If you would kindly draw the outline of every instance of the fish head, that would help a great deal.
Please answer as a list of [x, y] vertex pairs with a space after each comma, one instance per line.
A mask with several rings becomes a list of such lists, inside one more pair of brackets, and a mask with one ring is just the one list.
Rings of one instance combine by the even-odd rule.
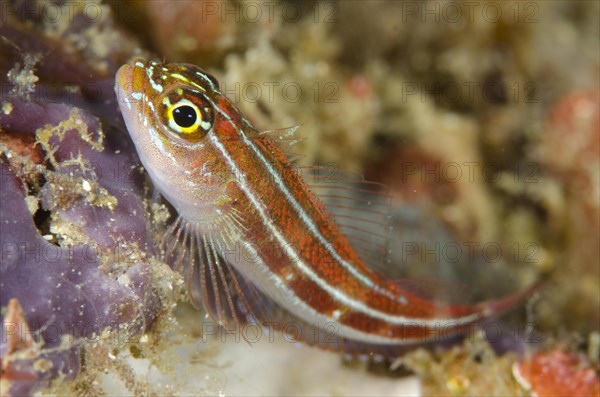
[[214, 142], [238, 139], [235, 126], [236, 109], [219, 90], [216, 79], [194, 65], [178, 64], [162, 64], [158, 62], [136, 59], [124, 65], [117, 71], [115, 87], [120, 109], [129, 133], [136, 147], [139, 156], [155, 187], [177, 210], [189, 220], [211, 219], [219, 213], [222, 205], [228, 201], [226, 190], [228, 183], [235, 178], [228, 169], [226, 162]]

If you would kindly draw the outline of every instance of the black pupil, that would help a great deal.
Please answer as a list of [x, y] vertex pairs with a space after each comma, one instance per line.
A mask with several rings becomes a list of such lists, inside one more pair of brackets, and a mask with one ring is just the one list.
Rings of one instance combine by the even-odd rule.
[[178, 107], [173, 110], [173, 117], [176, 124], [182, 128], [186, 128], [190, 127], [196, 123], [197, 116], [196, 112], [194, 108], [188, 105], [184, 105], [179, 107]]

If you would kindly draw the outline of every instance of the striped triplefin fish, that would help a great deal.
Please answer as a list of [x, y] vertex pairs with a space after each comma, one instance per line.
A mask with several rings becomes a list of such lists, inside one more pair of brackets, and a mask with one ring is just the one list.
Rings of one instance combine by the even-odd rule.
[[[194, 65], [171, 64], [135, 59], [117, 71], [115, 88], [124, 120], [141, 160], [155, 187], [177, 212], [178, 216], [165, 233], [161, 244], [165, 260], [184, 274], [192, 302], [203, 307], [214, 320], [229, 329], [249, 322], [269, 323], [294, 322], [300, 340], [327, 348], [376, 355], [398, 351], [424, 342], [441, 341], [498, 315], [529, 294], [532, 288], [497, 300], [471, 304], [439, 303], [414, 288], [408, 288], [409, 282], [397, 282], [383, 276], [367, 264], [366, 256], [373, 233], [363, 233], [363, 247], [358, 249], [361, 233], [346, 233], [314, 190], [327, 184], [326, 178], [303, 178], [271, 134], [258, 131], [219, 89], [216, 79]], [[340, 179], [331, 184], [342, 199], [354, 182]], [[350, 210], [346, 218], [361, 218], [357, 211]]]

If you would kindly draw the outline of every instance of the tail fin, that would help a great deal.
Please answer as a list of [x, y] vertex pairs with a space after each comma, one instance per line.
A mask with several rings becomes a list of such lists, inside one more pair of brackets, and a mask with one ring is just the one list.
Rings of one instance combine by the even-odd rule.
[[537, 292], [545, 285], [545, 281], [541, 280], [536, 282], [527, 288], [523, 290], [507, 296], [497, 299], [480, 302], [476, 306], [484, 319], [489, 319], [500, 316], [502, 314], [507, 311], [518, 303]]

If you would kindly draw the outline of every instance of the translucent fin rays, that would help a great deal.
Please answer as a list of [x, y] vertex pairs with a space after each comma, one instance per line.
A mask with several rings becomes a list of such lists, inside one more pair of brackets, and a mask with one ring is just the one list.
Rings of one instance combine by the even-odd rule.
[[250, 303], [246, 296], [258, 293], [253, 285], [249, 283], [226, 261], [222, 257], [220, 253], [229, 246], [232, 246], [243, 227], [243, 221], [240, 214], [232, 211], [220, 218], [218, 222], [207, 226], [189, 223], [180, 216], [173, 223], [165, 232], [161, 241], [161, 250], [165, 261], [178, 271], [184, 274], [187, 290], [192, 303], [198, 308], [202, 306], [211, 319], [228, 330], [232, 330], [239, 325], [250, 322], [258, 322], [258, 317], [253, 309], [257, 307], [256, 303]]

